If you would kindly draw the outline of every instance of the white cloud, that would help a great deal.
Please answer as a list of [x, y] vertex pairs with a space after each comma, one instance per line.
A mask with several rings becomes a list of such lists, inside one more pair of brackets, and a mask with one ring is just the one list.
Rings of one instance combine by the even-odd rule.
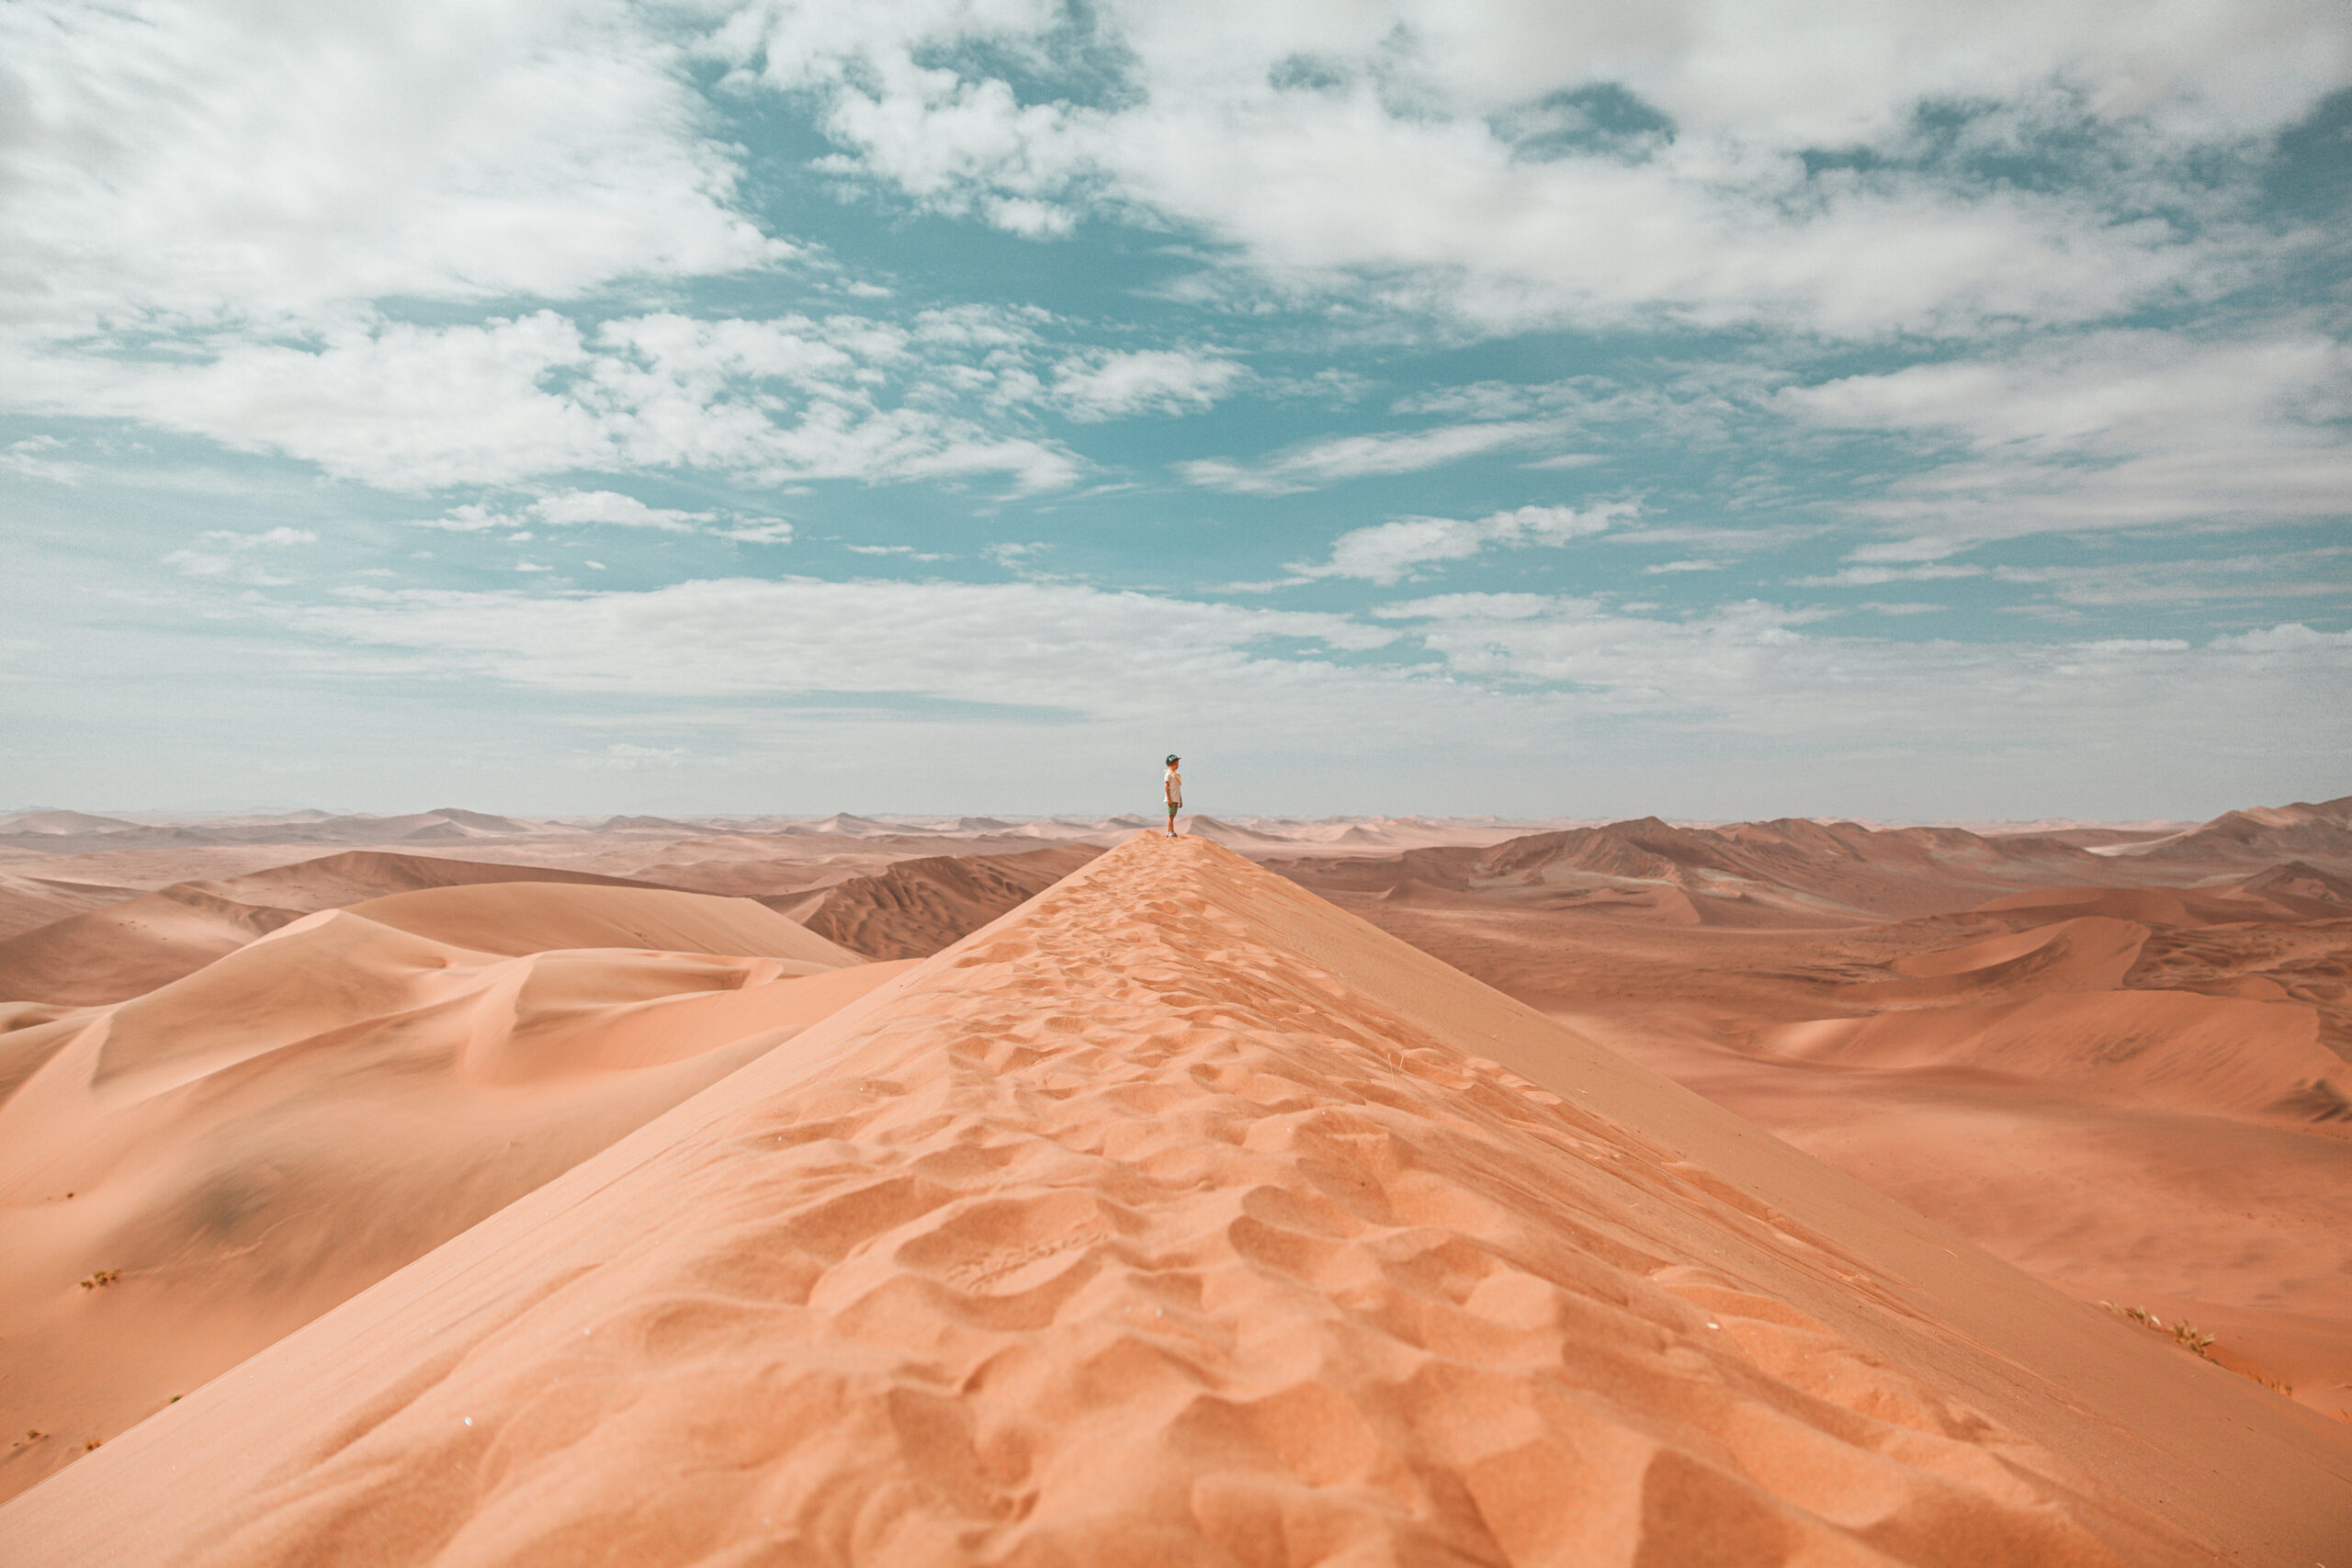
[[1053, 400], [1075, 421], [1098, 422], [1144, 412], [1181, 414], [1210, 407], [1249, 374], [1245, 367], [1233, 359], [1186, 351], [1150, 350], [1098, 354], [1064, 362], [1057, 372], [1052, 388]]
[[1959, 552], [1966, 547], [1960, 542], [1934, 536], [1916, 536], [1865, 543], [1849, 551], [1845, 559], [1863, 563], [1895, 562], [1906, 563], [1937, 561]]
[[922, 552], [908, 545], [875, 545], [847, 544], [843, 547], [851, 553], [872, 557], [893, 557], [923, 563], [933, 563], [955, 558], [952, 555], [944, 553]]
[[770, 264], [789, 253], [735, 209], [736, 152], [705, 135], [705, 115], [678, 50], [650, 32], [640, 13], [616, 0], [425, 0], [395, 7], [189, 3], [156, 0], [129, 6], [65, 1], [0, 7], [0, 98], [11, 107], [0, 122], [0, 220], [11, 240], [0, 270], [0, 321], [49, 334], [181, 323], [330, 320], [351, 303], [392, 296], [453, 299], [569, 296], [626, 276], [699, 276]]
[[2341, 430], [2352, 408], [2352, 348], [2314, 333], [2212, 341], [2154, 331], [2120, 331], [1778, 391], [1772, 403], [1813, 426], [1904, 433], [1945, 458], [1926, 474], [1894, 484], [1853, 511], [1902, 532], [1859, 559], [1927, 558], [1883, 553], [1916, 547], [1921, 536], [1947, 553], [1972, 542], [2044, 531], [2134, 527], [2187, 522], [2251, 525], [2340, 520], [2352, 495], [2352, 450]]
[[2189, 605], [2217, 601], [2330, 598], [2352, 602], [2352, 547], [2337, 546], [2308, 550], [2231, 557], [2043, 567], [1997, 566], [1991, 573], [2000, 582], [2045, 589], [2057, 604], [2080, 607]]
[[1286, 569], [1301, 579], [1350, 578], [1393, 585], [1423, 565], [1470, 558], [1490, 547], [1561, 546], [1572, 539], [1603, 532], [1614, 523], [1639, 512], [1636, 503], [1619, 502], [1577, 510], [1566, 507], [1525, 506], [1472, 521], [1415, 516], [1350, 531], [1335, 539], [1329, 561], [1319, 564], [1295, 564]]
[[[2352, 21], [2313, 0], [2255, 0], [2155, 14], [2117, 1], [2056, 8], [2017, 1], [1962, 12], [1920, 1], [1860, 9], [1817, 0], [1742, 8], [1684, 2], [1628, 12], [1509, 0], [1465, 6], [1413, 0], [1298, 8], [1216, 0], [1177, 8], [1109, 3], [1072, 19], [1059, 6], [908, 2], [861, 6], [854, 21], [776, 3], [739, 14], [718, 47], [777, 88], [818, 94], [842, 173], [884, 184], [933, 209], [986, 216], [1024, 233], [1058, 230], [1088, 208], [1142, 208], [1203, 229], [1272, 280], [1327, 290], [1348, 310], [1432, 307], [1489, 326], [1672, 316], [1706, 323], [1759, 320], [1836, 333], [1964, 332], [1992, 321], [2071, 321], [2218, 286], [2271, 242], [2214, 220], [2208, 194], [2168, 162], [2199, 142], [2238, 148], [2299, 117], [2341, 84], [2352, 54]], [[2009, 152], [2047, 132], [2098, 141], [2100, 179], [2053, 190], [1953, 174], [1948, 147], [1914, 118], [1922, 106], [1964, 106], [1979, 149]], [[1675, 129], [1615, 135], [1567, 93], [1628, 91]], [[1019, 62], [1031, 83], [1116, 69], [1115, 92], [1016, 93], [989, 60]], [[1808, 173], [1800, 152], [1863, 146], [1879, 154], [1873, 170]], [[2166, 208], [2203, 213], [2198, 234], [2135, 216]], [[1067, 55], [1093, 36], [1091, 69]]]
[[556, 525], [595, 524], [650, 528], [673, 532], [692, 532], [713, 520], [715, 513], [650, 507], [634, 497], [608, 491], [574, 491], [540, 498], [529, 509], [542, 522]]
[[1774, 550], [1817, 536], [1827, 530], [1824, 525], [1771, 525], [1744, 527], [1711, 525], [1654, 525], [1616, 531], [1609, 536], [1610, 542], [1621, 545], [1700, 547], [1713, 553], [1746, 555]]
[[1098, 715], [1130, 709], [1139, 692], [1185, 687], [1226, 700], [1301, 704], [1331, 684], [1394, 683], [1394, 676], [1339, 671], [1317, 659], [1278, 656], [1301, 645], [1331, 652], [1384, 647], [1396, 633], [1338, 615], [1259, 610], [1064, 585], [783, 580], [694, 581], [648, 592], [584, 592], [542, 597], [515, 592], [352, 591], [342, 604], [267, 612], [331, 641], [407, 650], [424, 670], [483, 675], [527, 687], [666, 694], [900, 694], [984, 705], [1043, 706]]
[[280, 549], [318, 543], [318, 536], [310, 530], [281, 526], [251, 533], [239, 533], [232, 530], [212, 530], [200, 534], [190, 546], [164, 556], [164, 563], [193, 577], [230, 578], [256, 586], [283, 586], [291, 581], [260, 566], [248, 558], [255, 551]]
[[78, 485], [85, 470], [83, 465], [58, 459], [46, 454], [64, 450], [64, 444], [56, 437], [43, 434], [21, 439], [0, 449], [0, 468], [32, 478], [66, 485]]
[[394, 490], [519, 483], [545, 474], [708, 468], [766, 485], [828, 478], [878, 482], [1008, 478], [1022, 491], [1061, 489], [1078, 478], [1079, 460], [1055, 444], [995, 429], [990, 408], [956, 412], [970, 366], [952, 348], [943, 359], [918, 353], [922, 333], [858, 317], [699, 321], [668, 312], [606, 321], [589, 333], [569, 318], [544, 310], [518, 318], [433, 329], [398, 322], [330, 332], [318, 347], [232, 343], [205, 363], [28, 356], [10, 367], [18, 404], [57, 413], [119, 417], [316, 462], [330, 474]]
[[[1125, 725], [1148, 693], [1154, 717], [1307, 745], [1354, 745], [1372, 732], [1478, 748], [1564, 744], [1594, 724], [1639, 721], [1793, 746], [1865, 746], [1941, 755], [1969, 747], [1995, 759], [2074, 759], [2097, 747], [2136, 761], [2212, 751], [2278, 755], [2272, 715], [2298, 713], [2293, 755], [2324, 759], [2352, 741], [2352, 714], [2310, 699], [2352, 680], [2352, 637], [2292, 623], [2199, 639], [2136, 637], [2052, 642], [1923, 640], [1822, 635], [1826, 614], [1747, 601], [1685, 616], [1570, 596], [1469, 593], [1432, 596], [1384, 607], [1374, 623], [1062, 585], [786, 580], [695, 581], [648, 592], [530, 593], [352, 590], [334, 606], [243, 608], [277, 619], [379, 676], [429, 672], [545, 691], [746, 701], [803, 696], [854, 705], [859, 694], [1037, 710]], [[1380, 649], [1383, 663], [1351, 664], [1348, 652]]]
[[1537, 444], [1554, 435], [1556, 427], [1546, 423], [1521, 421], [1449, 425], [1424, 431], [1335, 437], [1291, 447], [1252, 465], [1206, 458], [1178, 464], [1178, 470], [1193, 484], [1238, 493], [1282, 495], [1308, 491], [1355, 479], [1390, 476], [1426, 469], [1490, 452]]
[[1593, 599], [1525, 594], [1453, 594], [1392, 605], [1376, 613], [1411, 628], [1457, 680], [1569, 684], [1593, 712], [1704, 714], [1733, 730], [1834, 739], [1874, 735], [1891, 745], [1984, 743], [2007, 752], [2082, 745], [2092, 739], [2143, 754], [2154, 738], [2169, 755], [2200, 737], [2238, 746], [2278, 742], [2264, 716], [2290, 710], [2318, 728], [2298, 738], [2298, 750], [2320, 757], [2352, 741], [2352, 715], [2313, 710], [2311, 694], [2339, 688], [2352, 674], [2352, 632], [2326, 633], [2295, 623], [2196, 642], [2174, 637], [2063, 642], [1909, 641], [1817, 636], [1804, 629], [1824, 616], [1754, 602], [1728, 604], [1681, 620], [1638, 616]]
[[1792, 580], [1792, 585], [1824, 587], [1877, 586], [1894, 582], [1937, 581], [1973, 578], [1985, 575], [1987, 568], [1965, 563], [1931, 563], [1907, 566], [1883, 566], [1863, 565], [1845, 567], [1831, 574], [1803, 577]]

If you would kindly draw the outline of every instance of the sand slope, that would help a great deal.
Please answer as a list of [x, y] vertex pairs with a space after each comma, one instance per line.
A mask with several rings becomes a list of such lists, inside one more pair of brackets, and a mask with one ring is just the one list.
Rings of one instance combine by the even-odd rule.
[[482, 886], [420, 890], [353, 904], [348, 912], [383, 925], [474, 951], [517, 955], [560, 948], [646, 948], [670, 952], [761, 955], [820, 969], [862, 963], [865, 958], [750, 899], [648, 888], [507, 882]]
[[592, 874], [373, 852], [350, 852], [224, 878], [182, 882], [0, 941], [0, 1000], [29, 1000], [86, 1007], [124, 1000], [183, 976], [259, 936], [313, 911], [413, 890], [517, 880], [583, 886], [639, 886], [644, 885]]
[[1956, 1007], [1787, 1024], [1758, 1032], [1758, 1044], [1779, 1055], [1807, 1062], [1882, 1069], [1962, 1068], [2005, 1075], [2026, 1094], [2086, 1084], [2109, 1098], [2143, 1100], [2216, 1113], [2295, 1113], [2301, 1097], [2340, 1095], [2352, 1069], [2317, 1043], [2317, 1019], [2311, 1010], [2291, 1004], [2151, 991], [2062, 993], [1995, 1007]]
[[45, 877], [0, 872], [0, 939], [135, 897], [141, 890], [66, 878]]
[[1137, 838], [902, 978], [833, 1015], [0, 1510], [0, 1554], [75, 1563], [1067, 1562], [2079, 1563], [2310, 1562], [2345, 1546], [2352, 1434], [2041, 1286], [1701, 1100], [1204, 841]]
[[[755, 904], [645, 890], [529, 884], [445, 888], [379, 901], [414, 926], [491, 934], [661, 935], [669, 952], [601, 948], [504, 956], [337, 908], [309, 915], [145, 996], [0, 1034], [0, 1495], [14, 1493], [458, 1232], [895, 974], [903, 964], [840, 964], [847, 955]], [[733, 937], [745, 953], [712, 951]]]
[[[2343, 1089], [2352, 1038], [2352, 919], [2330, 905], [2308, 919], [2283, 906], [2284, 894], [2206, 887], [2056, 887], [1996, 899], [1978, 911], [1887, 924], [1782, 930], [1680, 926], [1452, 891], [1344, 897], [1385, 928], [1643, 1061], [2083, 1298], [2143, 1305], [2219, 1336], [2215, 1352], [2285, 1384], [2312, 1408], [2352, 1415], [2352, 1104]], [[2114, 969], [2136, 939], [2139, 952], [2118, 981]]]
[[1092, 846], [1072, 843], [1011, 855], [925, 857], [899, 862], [876, 875], [854, 877], [835, 885], [815, 899], [796, 902], [797, 916], [809, 930], [867, 956], [881, 959], [929, 956], [1022, 903], [1101, 852]]

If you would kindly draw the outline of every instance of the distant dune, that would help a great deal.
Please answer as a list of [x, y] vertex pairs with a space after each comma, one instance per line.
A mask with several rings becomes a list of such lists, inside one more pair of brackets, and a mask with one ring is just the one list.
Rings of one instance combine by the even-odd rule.
[[35, 1001], [83, 1006], [123, 1000], [182, 976], [266, 933], [315, 910], [421, 888], [520, 880], [583, 885], [630, 886], [626, 880], [583, 873], [356, 851], [217, 881], [182, 883], [0, 940], [0, 1001]]
[[1448, 891], [1545, 908], [1582, 906], [1672, 925], [1798, 926], [1961, 911], [2001, 892], [2022, 887], [2125, 876], [2094, 855], [2061, 840], [2034, 838], [1991, 840], [1953, 829], [1866, 829], [1854, 824], [1791, 819], [1711, 829], [1677, 827], [1655, 818], [1511, 838], [1497, 844], [1418, 848], [1383, 858], [1289, 858], [1269, 852], [1266, 859], [1305, 885], [1341, 892]]
[[848, 879], [811, 897], [771, 901], [799, 912], [808, 929], [871, 958], [888, 959], [929, 956], [1012, 908], [1102, 852], [1091, 845], [1072, 844], [1008, 855], [918, 858], [899, 862], [877, 874]]

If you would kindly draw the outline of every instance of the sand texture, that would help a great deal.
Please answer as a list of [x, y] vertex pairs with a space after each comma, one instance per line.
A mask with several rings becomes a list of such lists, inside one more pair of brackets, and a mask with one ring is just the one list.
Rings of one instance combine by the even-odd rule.
[[806, 905], [787, 908], [810, 930], [871, 958], [890, 959], [929, 956], [1023, 902], [1101, 852], [1091, 845], [1071, 843], [1012, 855], [922, 857], [901, 861], [875, 874], [854, 877], [834, 885]]
[[[2317, 1410], [2352, 1417], [2352, 908], [2332, 897], [2342, 871], [2286, 860], [2250, 876], [2228, 856], [2201, 867], [2198, 886], [2052, 886], [2015, 891], [1957, 913], [1865, 923], [1673, 922], [1658, 919], [1631, 885], [1604, 903], [1591, 890], [1412, 879], [1391, 858], [1285, 863], [1286, 870], [1408, 941], [1668, 1075], [2082, 1299], [2139, 1307], [2214, 1336], [2213, 1354]], [[2117, 858], [2105, 875], [2177, 874], [2180, 862]], [[2285, 832], [2302, 838], [2308, 815], [2290, 813]]]
[[[2352, 1432], [2061, 1294], [1668, 1082], [1205, 840], [1136, 838], [980, 931], [827, 1017], [0, 1508], [0, 1558], [85, 1564], [1053, 1563], [2305, 1564], [2351, 1545]], [[333, 914], [262, 949], [358, 920]]]
[[573, 884], [506, 883], [433, 888], [305, 916], [143, 997], [0, 1033], [0, 1496], [18, 1491], [379, 1279], [891, 976], [905, 965], [868, 964], [749, 900]]

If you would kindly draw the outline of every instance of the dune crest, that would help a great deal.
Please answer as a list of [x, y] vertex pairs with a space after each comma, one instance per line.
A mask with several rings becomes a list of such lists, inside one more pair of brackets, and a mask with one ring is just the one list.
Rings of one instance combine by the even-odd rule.
[[0, 998], [87, 1007], [122, 1001], [184, 976], [254, 940], [316, 911], [420, 889], [503, 882], [641, 887], [646, 885], [587, 873], [361, 851], [328, 855], [224, 878], [178, 882], [144, 894], [127, 890], [106, 905], [0, 939]]
[[405, 892], [348, 905], [344, 912], [450, 944], [514, 957], [556, 949], [607, 947], [773, 957], [808, 972], [864, 963], [865, 958], [750, 899], [655, 888], [574, 886], [516, 881]]
[[[2189, 1564], [2232, 1551], [2283, 1564], [2329, 1540], [2352, 1437], [2042, 1287], [1690, 1095], [1207, 842], [1137, 837], [1008, 916], [758, 1060], [0, 1510], [0, 1549], [77, 1563], [152, 1562], [159, 1540], [196, 1563], [1459, 1562]], [[2198, 1434], [2223, 1420], [2233, 1440], [2216, 1452]]]

